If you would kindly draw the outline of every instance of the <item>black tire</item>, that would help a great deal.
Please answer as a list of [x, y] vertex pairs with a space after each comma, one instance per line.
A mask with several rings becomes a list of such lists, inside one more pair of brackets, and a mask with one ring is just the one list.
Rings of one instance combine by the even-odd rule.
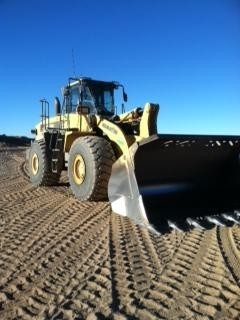
[[103, 200], [107, 199], [107, 191], [108, 183], [111, 173], [113, 163], [115, 159], [114, 153], [111, 144], [104, 138], [93, 136], [87, 136], [85, 137], [81, 137], [75, 140], [70, 149], [68, 165], [68, 174], [70, 186], [72, 191], [77, 198], [82, 201], [88, 200], [95, 201]]
[[39, 140], [34, 142], [33, 141], [29, 154], [29, 172], [30, 180], [34, 186], [54, 185], [59, 181], [60, 173], [60, 172], [56, 173], [53, 173], [51, 169], [51, 159], [50, 150], [48, 151], [44, 140]]

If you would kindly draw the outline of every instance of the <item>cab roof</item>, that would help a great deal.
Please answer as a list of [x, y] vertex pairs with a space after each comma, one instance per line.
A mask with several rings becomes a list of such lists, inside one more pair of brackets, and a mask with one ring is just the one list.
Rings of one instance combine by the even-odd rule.
[[69, 85], [70, 87], [74, 86], [78, 84], [84, 84], [92, 86], [104, 86], [109, 87], [115, 89], [117, 89], [118, 88], [120, 84], [118, 82], [114, 81], [108, 81], [96, 80], [89, 77], [80, 77], [78, 78], [69, 78]]

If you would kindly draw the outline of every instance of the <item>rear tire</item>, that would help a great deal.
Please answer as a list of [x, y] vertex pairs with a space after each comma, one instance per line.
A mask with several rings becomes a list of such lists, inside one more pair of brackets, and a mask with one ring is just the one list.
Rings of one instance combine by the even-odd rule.
[[53, 185], [54, 185], [59, 181], [60, 173], [53, 173], [51, 167], [51, 159], [50, 150], [48, 151], [44, 140], [40, 140], [33, 142], [29, 152], [29, 172], [30, 180], [34, 186]]
[[86, 137], [81, 137], [75, 140], [70, 149], [68, 167], [68, 175], [71, 188], [72, 191], [77, 198], [82, 201], [86, 200], [97, 201], [107, 199], [107, 191], [108, 183], [111, 173], [113, 163], [115, 159], [114, 153], [111, 144], [104, 138], [93, 136], [84, 136]]

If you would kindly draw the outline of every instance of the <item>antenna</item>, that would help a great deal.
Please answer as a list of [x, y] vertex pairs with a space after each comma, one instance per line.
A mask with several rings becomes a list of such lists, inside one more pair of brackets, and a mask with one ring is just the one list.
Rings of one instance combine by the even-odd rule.
[[75, 78], [76, 76], [76, 68], [75, 59], [74, 50], [72, 47], [72, 62], [73, 74]]

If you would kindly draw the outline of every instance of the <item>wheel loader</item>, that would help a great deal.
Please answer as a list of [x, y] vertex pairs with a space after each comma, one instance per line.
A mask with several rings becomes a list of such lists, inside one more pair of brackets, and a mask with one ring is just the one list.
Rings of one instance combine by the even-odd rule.
[[[113, 212], [129, 217], [137, 223], [154, 231], [166, 228], [182, 229], [196, 227], [203, 228], [214, 225], [225, 225], [232, 222], [239, 223], [240, 217], [240, 173], [239, 164], [240, 136], [222, 136], [159, 134], [157, 128], [159, 105], [155, 103], [146, 103], [143, 108], [137, 107], [125, 112], [124, 107], [127, 97], [124, 86], [117, 82], [100, 81], [85, 77], [70, 78], [66, 86], [62, 88], [63, 102], [55, 97], [55, 115], [50, 117], [48, 100], [41, 99], [42, 114], [41, 120], [31, 132], [36, 136], [27, 154], [30, 180], [34, 186], [51, 185], [57, 184], [63, 170], [67, 170], [70, 187], [74, 195], [81, 201], [99, 201], [109, 199]], [[115, 90], [122, 90], [122, 111], [118, 114], [114, 99]]]

